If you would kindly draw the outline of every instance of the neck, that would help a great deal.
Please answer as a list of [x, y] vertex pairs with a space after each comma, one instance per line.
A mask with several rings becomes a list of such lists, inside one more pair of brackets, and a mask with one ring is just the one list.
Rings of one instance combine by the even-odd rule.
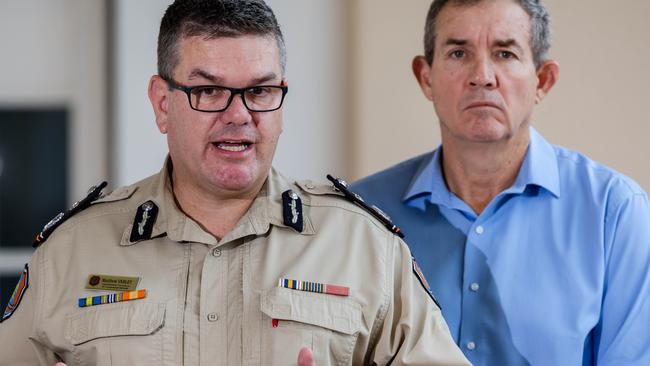
[[175, 184], [173, 192], [177, 203], [182, 211], [202, 226], [207, 231], [220, 240], [234, 228], [242, 217], [246, 214], [256, 197], [256, 194], [252, 194], [240, 196], [222, 196], [207, 192], [203, 190], [195, 189], [179, 184]]
[[443, 135], [443, 145], [442, 168], [448, 189], [455, 194], [471, 207], [477, 215], [481, 214], [485, 208], [493, 199], [497, 195], [512, 185], [516, 179], [528, 147], [529, 133], [521, 138], [497, 143], [458, 143], [454, 141], [446, 142]]

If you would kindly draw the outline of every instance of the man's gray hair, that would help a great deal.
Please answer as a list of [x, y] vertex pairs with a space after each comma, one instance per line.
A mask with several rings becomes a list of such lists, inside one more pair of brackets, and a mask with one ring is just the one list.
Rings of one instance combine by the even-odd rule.
[[236, 37], [246, 35], [257, 35], [274, 37], [280, 52], [280, 61], [283, 74], [286, 68], [286, 48], [281, 30], [273, 12], [262, 0], [176, 0], [167, 9], [161, 21], [158, 42], [158, 74], [164, 78], [168, 79], [172, 78], [174, 69], [179, 61], [178, 48], [179, 42], [183, 37], [202, 36], [208, 39], [223, 37]]
[[[531, 19], [530, 44], [533, 56], [533, 60], [536, 68], [540, 67], [542, 63], [548, 59], [548, 52], [551, 46], [550, 17], [547, 10], [540, 0], [512, 0], [523, 8]], [[424, 44], [425, 58], [430, 65], [433, 61], [436, 32], [436, 20], [440, 12], [446, 5], [463, 7], [473, 5], [487, 0], [434, 0], [429, 9], [426, 20], [425, 29]]]

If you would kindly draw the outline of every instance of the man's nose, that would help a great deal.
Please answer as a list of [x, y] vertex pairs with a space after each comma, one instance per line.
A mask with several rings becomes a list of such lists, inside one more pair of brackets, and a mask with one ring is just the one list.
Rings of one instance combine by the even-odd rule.
[[252, 117], [251, 113], [244, 104], [243, 95], [240, 93], [232, 96], [232, 100], [229, 106], [222, 113], [225, 122], [229, 124], [233, 124], [244, 125], [252, 121]]
[[469, 80], [469, 86], [476, 88], [493, 88], [497, 87], [497, 81], [493, 63], [488, 57], [481, 57], [476, 59], [473, 65]]

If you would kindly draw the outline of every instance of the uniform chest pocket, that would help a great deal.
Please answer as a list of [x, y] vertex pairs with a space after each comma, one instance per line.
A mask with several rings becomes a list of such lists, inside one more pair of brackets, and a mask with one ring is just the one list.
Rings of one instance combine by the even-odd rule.
[[161, 329], [164, 325], [165, 315], [165, 304], [148, 303], [135, 301], [119, 304], [102, 305], [80, 309], [66, 317], [64, 336], [75, 347], [71, 350], [77, 361], [84, 365], [158, 365], [162, 363], [161, 356], [163, 351]]
[[304, 292], [283, 288], [274, 288], [263, 292], [261, 300], [261, 311], [266, 315], [263, 320], [262, 356], [270, 360], [269, 364], [286, 365], [295, 364], [300, 348], [308, 347], [313, 350], [316, 364], [320, 366], [325, 365], [346, 365], [351, 363], [351, 358], [355, 343], [362, 324], [362, 313], [361, 306], [351, 298], [322, 294]]

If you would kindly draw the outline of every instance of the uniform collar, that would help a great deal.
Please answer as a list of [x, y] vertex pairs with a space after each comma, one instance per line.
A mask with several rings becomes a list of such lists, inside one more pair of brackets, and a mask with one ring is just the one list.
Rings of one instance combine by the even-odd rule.
[[271, 168], [266, 181], [250, 208], [231, 232], [230, 232], [223, 238], [222, 242], [229, 242], [245, 236], [254, 235], [262, 235], [266, 233], [274, 226], [288, 229], [297, 234], [306, 235], [311, 235], [315, 234], [315, 230], [309, 214], [308, 205], [310, 201], [308, 195], [301, 195], [304, 225], [303, 231], [299, 233], [288, 226], [284, 224], [283, 216], [282, 193], [288, 190], [292, 190], [299, 194], [300, 192], [296, 185], [291, 182], [274, 168]]
[[[555, 150], [534, 128], [530, 127], [530, 142], [519, 172], [514, 184], [502, 193], [520, 194], [524, 192], [528, 186], [538, 186], [545, 189], [559, 199], [560, 192], [559, 170]], [[424, 159], [414, 175], [402, 199], [406, 205], [424, 210], [428, 201], [434, 204], [438, 204], [453, 208], [459, 205], [459, 201], [454, 194], [449, 191], [444, 180], [444, 176], [441, 166], [441, 160], [443, 147], [441, 144], [433, 153], [429, 159]]]
[[[159, 212], [150, 237], [154, 238], [167, 235], [171, 240], [179, 242], [196, 242], [211, 245], [227, 243], [240, 238], [253, 235], [262, 235], [269, 231], [271, 226], [284, 227], [282, 212], [282, 192], [291, 189], [297, 191], [296, 187], [274, 169], [271, 169], [265, 183], [250, 208], [233, 229], [220, 241], [211, 234], [203, 229], [198, 223], [184, 213], [179, 207], [174, 196], [171, 176], [172, 164], [168, 156], [164, 166], [159, 173], [145, 180], [139, 184], [137, 197], [139, 205], [150, 200], [159, 207]], [[308, 215], [308, 210], [304, 210], [304, 229], [301, 234], [306, 235], [315, 234], [314, 228]], [[131, 224], [123, 234], [122, 245], [134, 245], [129, 240]], [[303, 196], [303, 204], [308, 201]]]

